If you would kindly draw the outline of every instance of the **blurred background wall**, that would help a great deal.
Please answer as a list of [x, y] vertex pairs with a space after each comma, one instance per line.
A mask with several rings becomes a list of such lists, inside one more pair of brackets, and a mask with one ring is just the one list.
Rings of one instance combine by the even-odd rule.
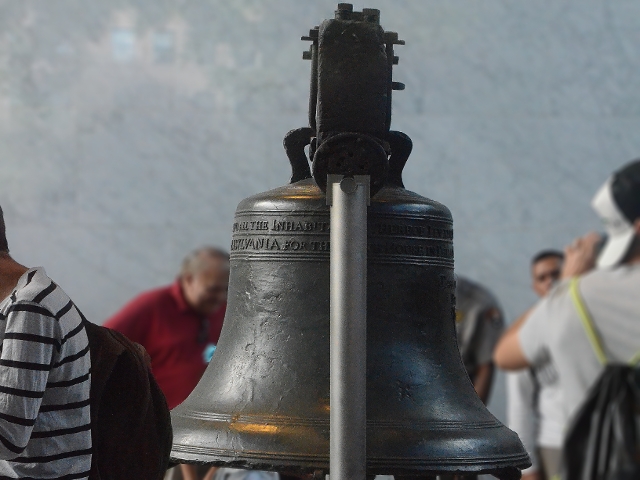
[[[0, 0], [0, 204], [4, 208], [13, 257], [29, 266], [43, 265], [93, 322], [100, 323], [138, 292], [173, 280], [184, 253], [206, 242], [229, 248], [234, 208], [242, 198], [287, 183], [290, 172], [281, 144], [285, 132], [307, 124], [309, 64], [300, 57], [309, 44], [299, 39], [323, 19], [332, 17], [337, 3], [327, 0]], [[640, 3], [635, 0], [533, 0], [525, 2], [494, 0], [372, 0], [354, 5], [381, 9], [384, 29], [398, 31], [408, 45], [396, 48], [400, 61], [393, 78], [407, 84], [406, 91], [395, 93], [393, 128], [411, 135], [415, 147], [404, 173], [406, 188], [444, 203], [453, 211], [456, 271], [488, 286], [499, 297], [510, 321], [535, 299], [529, 288], [528, 261], [538, 249], [561, 246], [598, 224], [588, 205], [592, 194], [614, 168], [640, 155]], [[490, 408], [504, 420], [503, 381], [499, 381]]]

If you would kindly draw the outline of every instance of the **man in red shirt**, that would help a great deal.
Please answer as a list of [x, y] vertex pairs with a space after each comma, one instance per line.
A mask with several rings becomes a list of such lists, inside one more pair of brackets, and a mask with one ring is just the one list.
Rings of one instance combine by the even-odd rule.
[[[187, 255], [183, 262], [180, 274], [173, 284], [145, 292], [137, 296], [104, 323], [106, 327], [119, 331], [133, 341], [142, 345], [150, 355], [153, 374], [165, 395], [170, 409], [183, 402], [195, 387], [205, 370], [218, 341], [224, 317], [227, 297], [229, 272], [229, 257], [226, 252], [212, 247], [202, 247]], [[188, 466], [182, 467], [184, 478], [190, 478]]]

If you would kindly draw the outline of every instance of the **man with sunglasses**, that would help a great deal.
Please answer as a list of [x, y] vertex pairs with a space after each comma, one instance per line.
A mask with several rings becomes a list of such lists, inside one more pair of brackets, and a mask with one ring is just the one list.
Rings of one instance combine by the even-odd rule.
[[555, 250], [543, 250], [535, 255], [531, 261], [531, 268], [532, 288], [539, 298], [543, 298], [550, 290], [560, 278], [564, 255], [561, 251]]
[[[548, 480], [556, 470], [563, 438], [562, 409], [562, 399], [556, 371], [552, 363], [549, 361], [534, 368], [508, 374], [506, 378], [508, 406], [507, 410], [508, 426], [518, 434], [529, 454], [533, 465], [522, 473], [522, 480]], [[533, 257], [530, 264], [531, 288], [539, 298], [544, 298], [555, 285], [560, 277], [564, 255], [560, 250], [543, 250]]]

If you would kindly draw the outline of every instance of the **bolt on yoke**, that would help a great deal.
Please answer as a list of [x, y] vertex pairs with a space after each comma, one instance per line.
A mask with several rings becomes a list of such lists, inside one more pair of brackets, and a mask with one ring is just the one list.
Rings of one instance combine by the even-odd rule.
[[[303, 53], [303, 58], [312, 61], [309, 109], [309, 127], [290, 132], [285, 139], [285, 148], [294, 144], [299, 148], [310, 143], [310, 156], [313, 167], [313, 176], [321, 189], [326, 192], [327, 186], [327, 175], [369, 175], [372, 196], [384, 185], [389, 173], [389, 157], [394, 143], [398, 143], [397, 132], [390, 132], [392, 90], [403, 90], [405, 85], [392, 81], [392, 66], [398, 63], [398, 57], [394, 55], [393, 45], [404, 45], [396, 32], [385, 32], [380, 25], [380, 10], [363, 8], [362, 12], [353, 11], [352, 4], [340, 3], [333, 19], [325, 20], [301, 39], [312, 42], [309, 50]], [[308, 166], [296, 175], [295, 167], [292, 181], [311, 176]], [[406, 144], [407, 135], [400, 134]]]

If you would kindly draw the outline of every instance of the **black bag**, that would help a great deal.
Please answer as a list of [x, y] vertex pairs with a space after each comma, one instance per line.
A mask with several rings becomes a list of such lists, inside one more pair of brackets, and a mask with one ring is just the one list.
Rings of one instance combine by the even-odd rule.
[[581, 406], [569, 427], [563, 450], [563, 457], [566, 480], [640, 480], [640, 369], [624, 364], [609, 364], [589, 392], [586, 400]]
[[577, 280], [573, 280], [571, 287], [572, 296], [597, 355], [604, 365], [604, 369], [596, 382], [590, 389], [587, 396], [569, 425], [563, 448], [563, 480], [640, 480], [640, 370], [633, 361], [629, 364], [607, 362], [602, 345], [589, 314], [577, 290]]
[[145, 360], [142, 349], [118, 332], [92, 323], [82, 318], [88, 336], [92, 366], [91, 371], [92, 376], [90, 393], [92, 448], [92, 460], [90, 480], [161, 480], [167, 470], [172, 442], [172, 433], [169, 411], [164, 395], [158, 386]]

